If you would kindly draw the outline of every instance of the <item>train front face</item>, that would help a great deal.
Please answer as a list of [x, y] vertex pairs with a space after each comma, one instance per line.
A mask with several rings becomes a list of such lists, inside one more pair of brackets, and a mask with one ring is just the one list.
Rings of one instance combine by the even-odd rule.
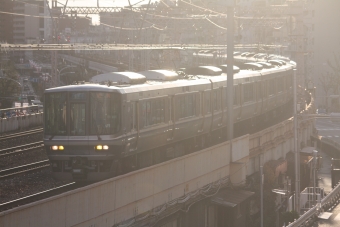
[[52, 172], [55, 177], [59, 179], [81, 181], [96, 181], [108, 178], [114, 176], [117, 168], [117, 162], [120, 151], [121, 144], [123, 140], [121, 133], [121, 95], [106, 86], [98, 85], [76, 85], [49, 89], [45, 91], [45, 95], [44, 116], [45, 120], [44, 133], [44, 143], [46, 151], [51, 163]]

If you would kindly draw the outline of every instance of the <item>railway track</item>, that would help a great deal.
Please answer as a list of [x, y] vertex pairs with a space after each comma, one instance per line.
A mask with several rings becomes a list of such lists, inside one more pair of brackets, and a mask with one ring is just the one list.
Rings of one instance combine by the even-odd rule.
[[9, 134], [4, 135], [0, 136], [0, 149], [6, 149], [15, 146], [22, 145], [39, 141], [41, 141], [43, 137], [42, 132], [43, 134], [43, 129], [41, 128], [36, 128], [38, 129], [34, 129], [27, 131]]
[[27, 144], [14, 147], [3, 149], [0, 150], [0, 158], [2, 158], [6, 157], [20, 154], [37, 149], [38, 148], [42, 148], [43, 146], [43, 141], [38, 141], [40, 142], [36, 142]]
[[14, 139], [20, 137], [28, 136], [36, 134], [41, 133], [43, 132], [43, 128], [37, 128], [39, 129], [28, 130], [30, 131], [25, 131], [17, 133], [14, 133], [6, 135], [0, 136], [0, 143], [6, 140], [10, 139]]
[[41, 170], [50, 166], [49, 160], [44, 160], [42, 161], [41, 161], [33, 163], [20, 166], [0, 171], [0, 180], [6, 179], [21, 174], [33, 172], [40, 170]]
[[60, 194], [77, 188], [81, 186], [75, 182], [74, 182], [67, 184], [57, 187], [50, 189], [34, 194], [21, 198], [11, 201], [1, 204], [0, 205], [0, 212], [20, 206], [37, 201], [43, 199]]

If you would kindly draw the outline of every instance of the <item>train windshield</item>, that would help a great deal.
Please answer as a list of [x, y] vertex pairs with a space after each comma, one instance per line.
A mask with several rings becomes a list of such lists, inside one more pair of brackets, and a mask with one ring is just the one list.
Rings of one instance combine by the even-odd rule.
[[66, 135], [67, 133], [66, 121], [67, 115], [67, 111], [66, 94], [64, 93], [54, 93], [46, 95], [45, 100], [45, 109], [44, 113], [45, 117], [45, 131], [47, 134], [60, 135]]
[[98, 92], [91, 92], [90, 99], [90, 107], [91, 105], [90, 112], [90, 135], [102, 135], [113, 134], [119, 131], [120, 123], [119, 125], [120, 119], [120, 103], [119, 98], [117, 94]]
[[49, 93], [45, 95], [46, 104], [45, 107], [45, 133], [51, 135], [68, 135], [73, 136], [96, 135], [106, 135], [118, 133], [120, 129], [121, 110], [120, 105], [120, 98], [119, 94], [116, 94], [104, 92], [66, 92], [64, 93]]

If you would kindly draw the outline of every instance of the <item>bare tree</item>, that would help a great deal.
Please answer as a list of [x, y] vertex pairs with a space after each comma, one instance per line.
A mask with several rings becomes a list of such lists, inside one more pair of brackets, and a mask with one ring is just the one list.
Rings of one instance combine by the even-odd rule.
[[323, 91], [324, 91], [326, 99], [326, 104], [325, 108], [328, 109], [328, 97], [331, 93], [331, 92], [334, 87], [332, 83], [333, 80], [329, 74], [328, 75], [324, 74], [323, 74], [319, 77], [319, 81]]
[[[12, 80], [18, 80], [18, 74], [14, 66], [11, 62], [6, 63], [8, 64], [2, 64], [2, 74], [0, 80], [0, 101], [1, 105], [0, 107], [1, 109], [13, 107], [12, 106], [13, 101], [18, 100], [18, 95], [20, 94], [22, 87], [16, 82]], [[6, 79], [7, 76], [10, 79]]]
[[[331, 70], [331, 71], [329, 74], [330, 81], [330, 85], [334, 95], [339, 95], [340, 87], [340, 59], [338, 55], [334, 53], [333, 54], [333, 60], [327, 60], [327, 64]], [[332, 99], [332, 107], [336, 108], [337, 110], [339, 107], [339, 98], [338, 98], [335, 100]]]
[[333, 54], [333, 61], [329, 60], [328, 58], [327, 63], [327, 64], [331, 70], [331, 74], [330, 74], [333, 81], [334, 90], [334, 94], [339, 94], [340, 80], [340, 60], [338, 55], [334, 53]]

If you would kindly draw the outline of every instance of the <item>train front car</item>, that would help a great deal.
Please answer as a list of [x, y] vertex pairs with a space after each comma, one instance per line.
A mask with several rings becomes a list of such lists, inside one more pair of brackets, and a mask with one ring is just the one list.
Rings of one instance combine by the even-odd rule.
[[45, 91], [45, 98], [44, 115], [45, 119], [44, 138], [44, 144], [50, 161], [53, 174], [58, 179], [69, 179], [80, 181], [95, 181], [105, 179], [115, 174], [115, 161], [120, 152], [118, 151], [122, 141], [120, 132], [121, 126], [121, 94], [111, 86], [91, 84], [85, 85], [73, 85], [49, 89]]

